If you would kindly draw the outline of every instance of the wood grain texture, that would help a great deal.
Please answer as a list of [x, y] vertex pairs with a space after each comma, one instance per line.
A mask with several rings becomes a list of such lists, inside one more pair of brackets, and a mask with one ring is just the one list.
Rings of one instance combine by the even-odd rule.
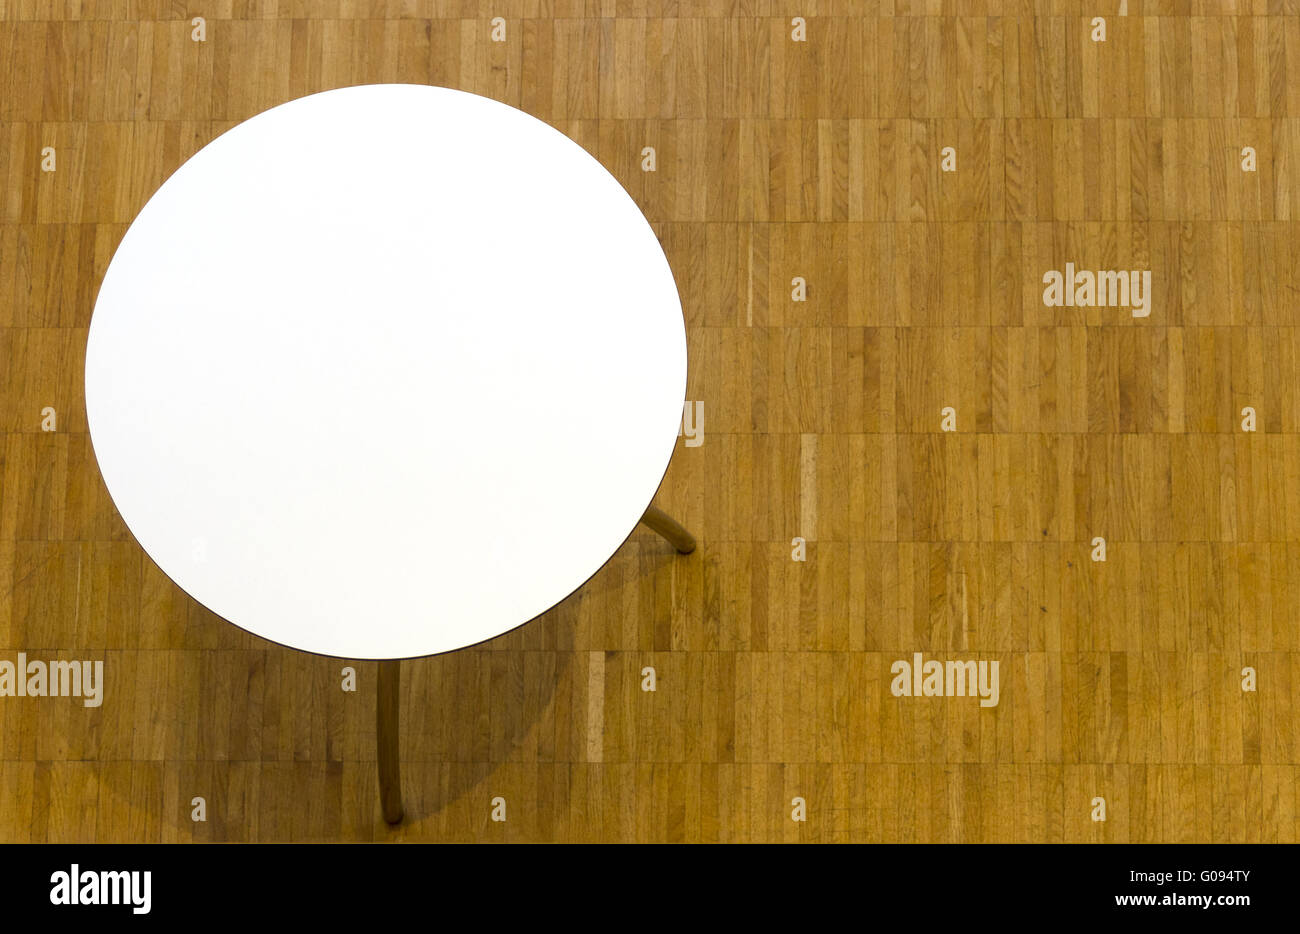
[[[0, 655], [105, 660], [105, 703], [0, 696], [0, 840], [29, 842], [373, 840], [542, 841], [1298, 841], [1300, 829], [1300, 108], [1300, 5], [1292, 0], [805, 0], [796, 12], [773, 0], [530, 0], [482, 6], [458, 0], [0, 0]], [[143, 203], [188, 156], [240, 120], [305, 93], [366, 82], [430, 82], [495, 97], [549, 122], [595, 155], [637, 200], [662, 241], [682, 293], [690, 355], [688, 399], [704, 402], [703, 444], [679, 448], [656, 502], [693, 532], [700, 547], [685, 558], [644, 528], [579, 593], [534, 623], [475, 649], [404, 664], [399, 704], [406, 822], [392, 829], [381, 818], [375, 759], [376, 663], [357, 661], [358, 693], [340, 691], [342, 665], [261, 642], [194, 604], [145, 557], [108, 500], [87, 434], [82, 377], [87, 326], [108, 260]], [[1152, 313], [1043, 306], [1041, 275], [1065, 266], [1153, 271]], [[890, 664], [913, 656], [999, 660], [1001, 702], [892, 696]], [[602, 425], [576, 425], [574, 444], [597, 443]], [[956, 147], [958, 172], [940, 171], [941, 147]], [[1090, 40], [1092, 16], [1107, 16], [1107, 42]], [[794, 13], [807, 18], [807, 42], [790, 41]], [[1258, 172], [1240, 171], [1242, 146], [1258, 151]], [[1258, 670], [1258, 692], [1239, 690], [1244, 666]], [[1257, 410], [1258, 432], [1240, 431], [1242, 407]], [[506, 42], [490, 41], [493, 15], [507, 18]], [[1089, 560], [1094, 536], [1107, 539], [1107, 562]], [[1092, 797], [1106, 797], [1107, 821], [1090, 820]], [[191, 41], [192, 16], [206, 17], [206, 42]], [[940, 432], [942, 407], [956, 409], [956, 432]], [[190, 820], [193, 797], [206, 798], [208, 821]], [[807, 822], [790, 820], [792, 798], [807, 800]], [[44, 406], [57, 410], [57, 432], [40, 430]], [[806, 537], [807, 562], [791, 561], [793, 538]], [[644, 146], [656, 148], [657, 171], [640, 170]], [[791, 301], [793, 277], [807, 280], [807, 301]], [[57, 170], [40, 171], [45, 146], [56, 148]], [[507, 799], [507, 821], [490, 820], [496, 796]]]

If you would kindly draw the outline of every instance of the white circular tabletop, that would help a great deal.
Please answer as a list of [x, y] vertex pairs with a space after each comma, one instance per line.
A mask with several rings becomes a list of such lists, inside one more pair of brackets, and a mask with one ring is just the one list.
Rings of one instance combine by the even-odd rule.
[[406, 658], [451, 651], [497, 636], [544, 613], [589, 580], [625, 541], [654, 497], [676, 443], [686, 386], [686, 332], [674, 278], [657, 238], [631, 197], [592, 155], [549, 125], [507, 105], [465, 92], [420, 85], [369, 85], [319, 93], [269, 109], [218, 137], [181, 166], [150, 199], [126, 233], [105, 275], [90, 324], [86, 357], [86, 404], [93, 449], [114, 505], [151, 560], [200, 604], [247, 631], [298, 650], [357, 659]]

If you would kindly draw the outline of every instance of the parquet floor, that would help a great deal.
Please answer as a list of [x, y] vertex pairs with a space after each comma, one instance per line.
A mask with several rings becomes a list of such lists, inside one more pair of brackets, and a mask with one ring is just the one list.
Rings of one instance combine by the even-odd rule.
[[[569, 2], [0, 0], [0, 658], [103, 659], [104, 703], [0, 695], [0, 840], [41, 842], [367, 840], [596, 841], [1291, 841], [1298, 838], [1300, 627], [1300, 4], [1291, 0], [863, 0], [573, 0]], [[374, 756], [374, 664], [357, 663], [359, 691], [341, 691], [341, 662], [282, 649], [245, 633], [194, 604], [145, 557], [108, 500], [85, 430], [83, 351], [98, 285], [126, 226], [170, 172], [224, 129], [278, 103], [327, 88], [371, 82], [435, 83], [498, 98], [549, 122], [595, 154], [636, 199], [659, 234], [679, 284], [690, 338], [689, 400], [702, 405], [702, 444], [680, 447], [658, 498], [702, 543], [685, 559], [643, 528], [583, 590], [540, 620], [478, 649], [404, 664], [402, 739], [407, 822], [393, 831], [379, 817]], [[1149, 317], [1118, 307], [1046, 307], [1043, 275], [1066, 267], [1152, 271]], [[923, 658], [999, 662], [1000, 698], [894, 696], [892, 664]], [[573, 444], [600, 436], [574, 404]]]

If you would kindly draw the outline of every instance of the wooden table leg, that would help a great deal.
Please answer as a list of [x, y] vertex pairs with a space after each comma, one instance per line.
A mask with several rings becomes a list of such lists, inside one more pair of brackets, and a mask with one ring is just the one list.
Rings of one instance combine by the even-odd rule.
[[666, 513], [651, 504], [640, 521], [652, 530], [666, 539], [679, 553], [688, 554], [694, 551], [696, 547], [695, 539], [683, 526]]
[[400, 660], [379, 660], [378, 689], [376, 714], [379, 789], [383, 814], [386, 821], [392, 824], [400, 823], [404, 815], [401, 797], [399, 736], [399, 710]]

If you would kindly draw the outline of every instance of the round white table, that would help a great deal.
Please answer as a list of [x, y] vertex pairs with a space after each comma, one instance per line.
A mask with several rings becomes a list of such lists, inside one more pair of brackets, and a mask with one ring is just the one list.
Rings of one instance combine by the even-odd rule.
[[586, 150], [546, 124], [508, 105], [468, 93], [421, 85], [370, 85], [323, 92], [277, 106], [231, 129], [190, 158], [152, 196], [124, 236], [103, 279], [89, 330], [85, 373], [88, 422], [96, 458], [114, 504], [144, 551], [178, 586], [214, 613], [258, 636], [309, 653], [380, 661], [377, 712], [381, 798], [386, 819], [402, 819], [397, 741], [398, 660], [451, 651], [493, 638], [548, 611], [594, 575], [643, 520], [684, 553], [695, 547], [690, 535], [651, 504], [676, 444], [686, 385], [686, 331], [673, 275], [653, 230], [620, 184]]

